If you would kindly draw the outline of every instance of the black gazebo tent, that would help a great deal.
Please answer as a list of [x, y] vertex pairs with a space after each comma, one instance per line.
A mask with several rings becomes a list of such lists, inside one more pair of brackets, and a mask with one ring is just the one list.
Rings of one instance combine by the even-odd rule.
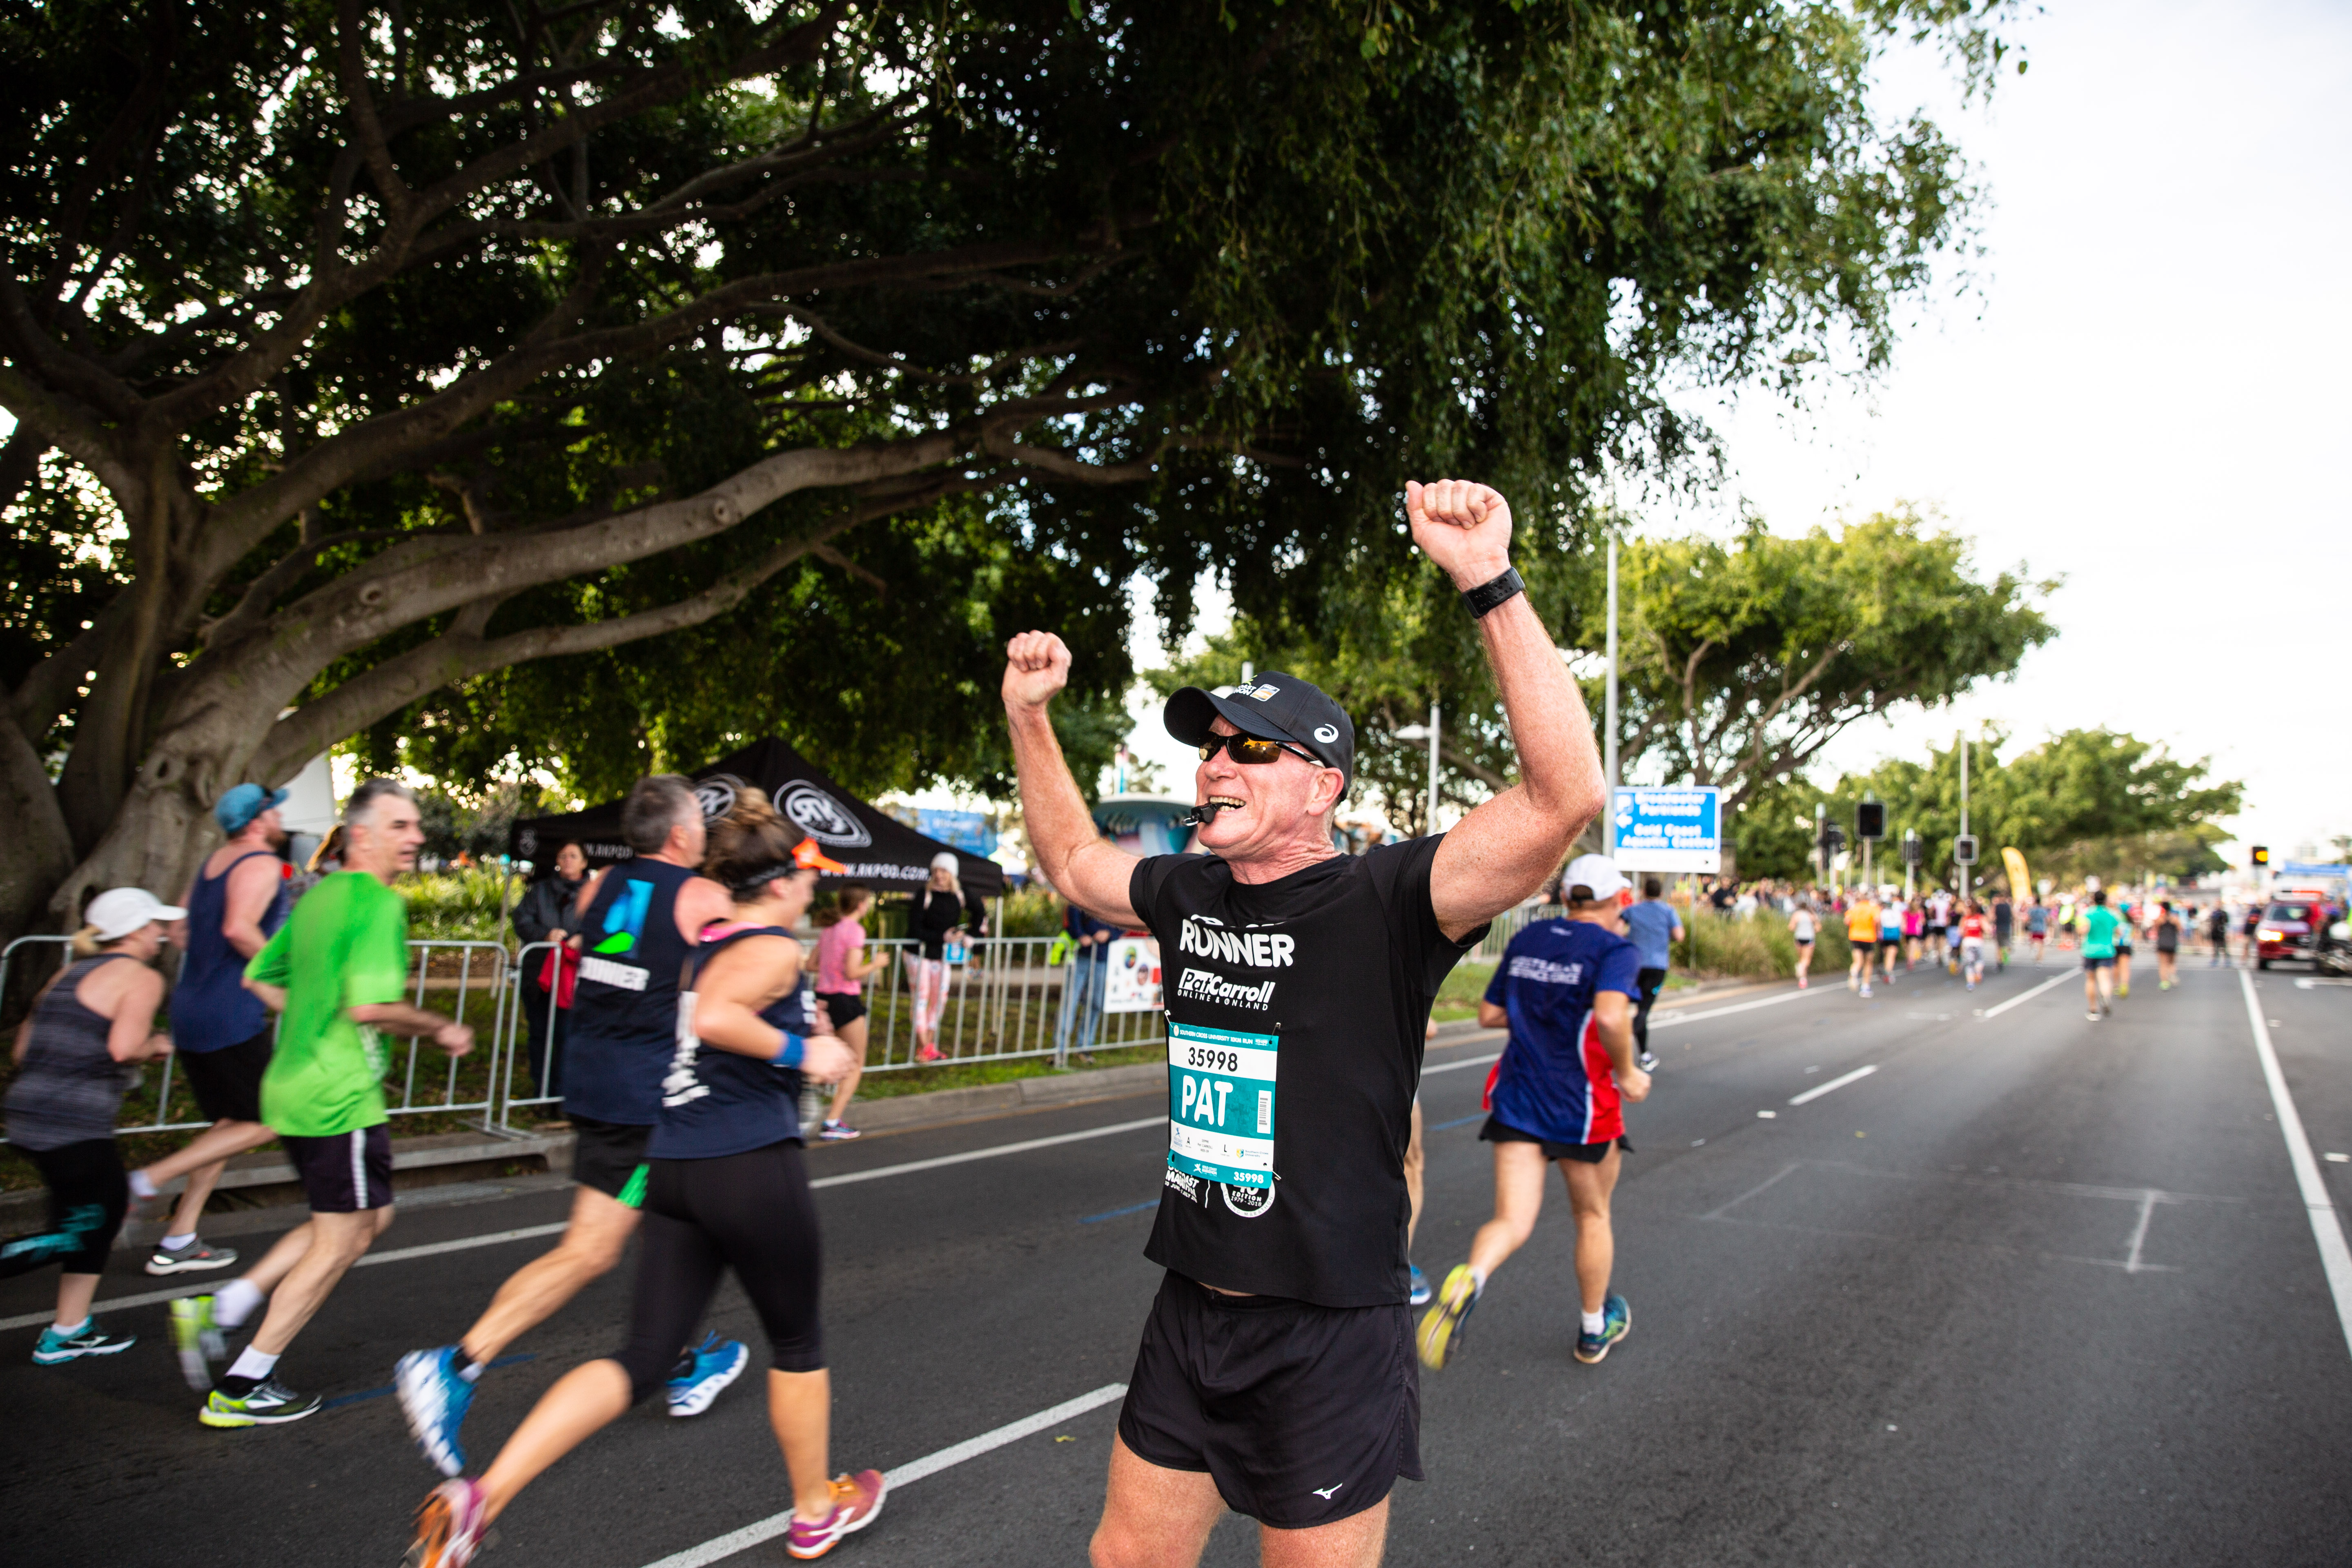
[[[827, 857], [847, 867], [847, 878], [827, 872], [824, 882], [862, 881], [882, 893], [914, 890], [928, 879], [930, 859], [943, 849], [958, 856], [961, 883], [969, 898], [994, 898], [1005, 891], [1005, 874], [995, 862], [941, 844], [893, 819], [840, 786], [782, 740], [771, 737], [710, 763], [691, 775], [699, 782], [730, 773], [767, 793], [782, 814], [816, 841]], [[621, 835], [621, 802], [616, 799], [574, 813], [516, 820], [509, 831], [509, 853], [544, 866], [564, 842], [580, 842], [593, 868], [631, 858], [633, 852]], [[723, 813], [733, 798], [728, 785], [704, 782], [699, 790], [707, 816]]]

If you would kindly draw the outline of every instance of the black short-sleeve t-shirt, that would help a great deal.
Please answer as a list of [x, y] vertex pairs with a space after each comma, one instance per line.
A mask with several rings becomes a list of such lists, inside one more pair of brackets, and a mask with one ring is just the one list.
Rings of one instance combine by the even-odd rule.
[[1399, 1303], [1406, 1299], [1408, 1199], [1402, 1169], [1429, 1011], [1441, 981], [1486, 928], [1453, 942], [1439, 928], [1430, 900], [1430, 871], [1440, 838], [1432, 837], [1328, 859], [1269, 883], [1244, 884], [1216, 857], [1167, 856], [1143, 859], [1131, 875], [1130, 902], [1160, 943], [1169, 1029], [1170, 1139], [1161, 1205], [1146, 1251], [1150, 1260], [1205, 1285], [1343, 1308]]

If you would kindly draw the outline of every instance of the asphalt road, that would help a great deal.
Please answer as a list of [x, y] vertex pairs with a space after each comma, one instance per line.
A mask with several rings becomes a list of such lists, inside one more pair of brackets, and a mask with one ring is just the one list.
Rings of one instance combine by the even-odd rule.
[[[1617, 1195], [1618, 1286], [1633, 1303], [1634, 1331], [1601, 1367], [1576, 1365], [1570, 1218], [1557, 1188], [1534, 1242], [1495, 1278], [1456, 1364], [1423, 1380], [1425, 1483], [1399, 1486], [1391, 1563], [2346, 1564], [2352, 1549], [2352, 1356], [2258, 1059], [2240, 974], [2197, 960], [2175, 994], [2157, 993], [2151, 962], [2116, 1019], [2086, 1023], [2072, 972], [2014, 968], [1974, 994], [1933, 971], [1860, 1000], [1835, 986], [1658, 1030], [1659, 1089], [1630, 1117], [1637, 1145]], [[0, 1440], [12, 1563], [392, 1564], [430, 1476], [383, 1390], [399, 1351], [447, 1341], [543, 1239], [478, 1246], [355, 1271], [287, 1359], [284, 1376], [343, 1402], [299, 1426], [235, 1434], [204, 1430], [171, 1363], [160, 1305], [110, 1315], [143, 1340], [125, 1356], [53, 1370], [29, 1365], [32, 1328], [0, 1333]], [[823, 1190], [836, 1466], [901, 1467], [1124, 1381], [1156, 1274], [1140, 1256], [1163, 1142], [1150, 1125]], [[755, 1380], [692, 1422], [642, 1408], [593, 1439], [509, 1510], [488, 1562], [507, 1568], [783, 1561], [779, 1542], [726, 1559], [695, 1549], [790, 1507]], [[838, 1550], [845, 1565], [1079, 1563], [1098, 1508], [1116, 1401], [1114, 1397], [899, 1486], [877, 1525]], [[2314, 1148], [2352, 1152], [2352, 992], [2279, 971], [2250, 978]], [[1475, 1141], [1483, 1064], [1428, 1077], [1429, 1199], [1416, 1256], [1434, 1276], [1460, 1258], [1490, 1204], [1487, 1152]], [[480, 1463], [557, 1374], [614, 1346], [626, 1308], [627, 1265], [517, 1348], [535, 1359], [491, 1373], [467, 1428]], [[812, 1154], [824, 1178], [1135, 1122], [1160, 1109], [1147, 1097], [881, 1138]], [[546, 1189], [405, 1214], [382, 1246], [415, 1247], [556, 1221], [566, 1198]], [[1205, 1561], [1254, 1563], [1254, 1526], [1228, 1515]], [[0, 1286], [0, 1318], [45, 1307], [49, 1277]], [[758, 1345], [749, 1305], [728, 1286], [713, 1323]], [[2352, 1163], [2321, 1163], [2334, 1201], [2352, 1207]], [[1489, 1056], [1491, 1040], [1433, 1052], [1433, 1068]], [[154, 1282], [125, 1269], [100, 1299], [144, 1293]], [[1874, 1068], [1801, 1105], [1791, 1099]]]

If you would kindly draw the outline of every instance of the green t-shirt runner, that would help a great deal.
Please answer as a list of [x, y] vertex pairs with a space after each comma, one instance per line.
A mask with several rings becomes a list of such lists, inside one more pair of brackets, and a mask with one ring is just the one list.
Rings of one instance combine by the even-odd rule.
[[2093, 905], [2082, 917], [2084, 931], [2083, 955], [2087, 958], [2114, 958], [2116, 952], [2115, 935], [2122, 921], [2115, 910], [2104, 905]]
[[388, 1121], [382, 1086], [388, 1065], [388, 1051], [375, 1028], [353, 1021], [348, 1008], [403, 1001], [407, 981], [407, 910], [404, 900], [374, 875], [347, 870], [327, 878], [299, 900], [286, 922], [247, 966], [247, 978], [286, 990], [287, 999], [275, 1047], [260, 1089], [263, 1121], [278, 1134], [298, 1137], [334, 1137]]

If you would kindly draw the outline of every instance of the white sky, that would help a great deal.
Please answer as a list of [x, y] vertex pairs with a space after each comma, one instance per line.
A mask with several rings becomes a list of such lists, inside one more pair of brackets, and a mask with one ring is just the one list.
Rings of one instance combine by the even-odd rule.
[[[1832, 388], [1798, 413], [1769, 397], [1690, 401], [1726, 435], [1734, 478], [1708, 505], [1649, 512], [1651, 532], [1729, 528], [1743, 500], [1788, 532], [1907, 500], [1941, 509], [1949, 527], [1976, 540], [1980, 568], [2024, 563], [2032, 576], [2066, 579], [2046, 607], [2061, 632], [2012, 681], [1990, 685], [1953, 708], [1856, 727], [1828, 752], [1826, 773], [1949, 742], [1956, 727], [1993, 722], [2029, 745], [2052, 730], [2105, 725], [2158, 741], [2249, 785], [2239, 837], [2288, 853], [2352, 829], [2352, 706], [2334, 693], [2346, 651], [2347, 568], [2342, 462], [2352, 360], [2352, 164], [2344, 149], [2346, 105], [2352, 104], [2352, 5], [2254, 1], [2210, 5], [2070, 2], [2018, 27], [2031, 68], [2002, 79], [1990, 106], [1959, 107], [1939, 64], [1909, 51], [1885, 63], [1879, 106], [1889, 117], [1923, 103], [1975, 164], [1985, 186], [1978, 291], [1957, 300], [1942, 287], [1904, 334], [1891, 371], [1870, 386]], [[1162, 784], [1187, 790], [1188, 759], [1160, 733], [1155, 704], [1138, 702], [1137, 750], [1176, 764]], [[1139, 664], [1158, 663], [1149, 624], [1135, 637]]]

